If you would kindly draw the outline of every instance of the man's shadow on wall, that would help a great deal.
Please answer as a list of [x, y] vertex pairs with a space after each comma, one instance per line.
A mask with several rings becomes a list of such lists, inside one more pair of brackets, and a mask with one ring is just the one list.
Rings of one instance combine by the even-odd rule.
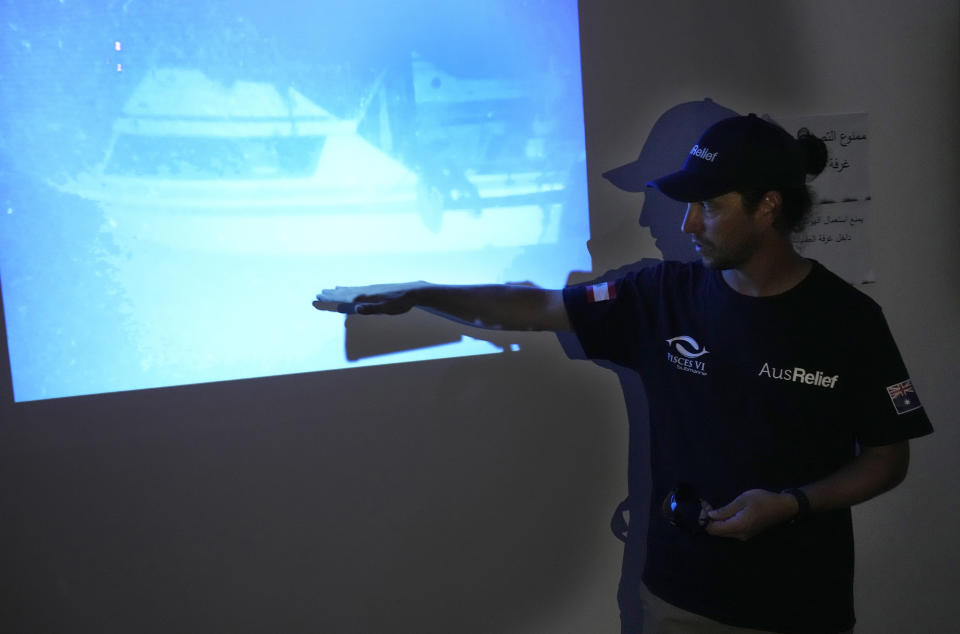
[[[682, 103], [666, 111], [655, 123], [637, 160], [602, 174], [613, 184], [624, 191], [645, 193], [639, 220], [640, 225], [648, 228], [663, 259], [645, 258], [600, 274], [576, 272], [571, 274], [567, 284], [609, 281], [665, 260], [690, 261], [698, 258], [689, 236], [680, 230], [686, 204], [671, 200], [655, 188], [645, 188], [647, 182], [678, 169], [686, 152], [695, 145], [703, 131], [719, 120], [738, 114], [706, 98], [702, 101]], [[635, 624], [640, 618], [640, 577], [645, 559], [646, 528], [650, 518], [650, 458], [648, 401], [640, 375], [636, 372], [608, 362], [597, 362], [617, 374], [624, 396], [629, 427], [629, 464], [627, 496], [614, 512], [611, 522], [611, 531], [625, 543], [619, 597], [625, 619]], [[630, 253], [624, 251], [634, 244], [619, 227], [589, 241], [588, 245], [595, 267], [597, 262], [629, 261]], [[583, 352], [574, 334], [561, 333], [559, 339], [569, 357], [583, 359]]]

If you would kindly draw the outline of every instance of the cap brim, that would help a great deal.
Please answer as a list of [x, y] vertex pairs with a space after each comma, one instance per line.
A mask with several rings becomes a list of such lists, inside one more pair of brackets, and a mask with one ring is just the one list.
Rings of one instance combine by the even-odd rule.
[[621, 189], [630, 192], [643, 192], [646, 186], [646, 177], [641, 173], [642, 169], [639, 159], [637, 160], [613, 169], [603, 173], [603, 177], [607, 178], [612, 184]]
[[654, 187], [671, 199], [682, 202], [694, 202], [706, 200], [728, 193], [731, 189], [728, 183], [722, 183], [706, 178], [702, 175], [690, 170], [681, 170], [646, 183], [646, 187]]

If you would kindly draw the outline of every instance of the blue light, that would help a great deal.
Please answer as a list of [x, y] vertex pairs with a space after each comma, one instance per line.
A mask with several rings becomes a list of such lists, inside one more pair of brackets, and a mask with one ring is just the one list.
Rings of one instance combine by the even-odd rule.
[[[503, 349], [471, 338], [348, 362], [343, 315], [317, 313], [309, 302], [321, 288], [423, 279], [439, 283], [533, 282], [547, 287], [562, 287], [570, 270], [590, 268], [576, 1], [459, 3], [359, 1], [355, 5], [293, 2], [285, 20], [282, 7], [233, 0], [213, 4], [209, 16], [141, 4], [95, 10], [82, 19], [64, 9], [20, 9], [10, 21], [22, 42], [3, 41], [7, 84], [2, 100], [3, 123], [12, 132], [0, 149], [0, 184], [4, 193], [0, 240], [0, 271], [15, 399], [19, 401], [495, 352]], [[85, 64], [102, 64], [101, 72], [84, 73]], [[119, 25], [103, 38], [103, 24]]]

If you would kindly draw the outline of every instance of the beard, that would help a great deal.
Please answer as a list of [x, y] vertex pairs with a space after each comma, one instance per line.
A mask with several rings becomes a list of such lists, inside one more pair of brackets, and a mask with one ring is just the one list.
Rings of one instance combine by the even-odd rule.
[[698, 241], [701, 247], [700, 252], [701, 259], [705, 266], [713, 270], [726, 270], [738, 268], [750, 260], [759, 248], [760, 238], [756, 236], [750, 236], [737, 243], [720, 246], [710, 241]]

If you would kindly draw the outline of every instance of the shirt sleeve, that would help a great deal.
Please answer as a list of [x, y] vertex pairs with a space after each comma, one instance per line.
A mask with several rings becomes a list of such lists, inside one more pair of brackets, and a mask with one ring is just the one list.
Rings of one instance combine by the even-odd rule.
[[647, 341], [651, 332], [650, 289], [656, 287], [652, 282], [658, 275], [658, 267], [651, 267], [606, 281], [596, 281], [566, 288], [563, 293], [565, 306], [574, 331], [587, 357], [591, 359], [606, 360], [629, 367], [637, 368], [649, 345]]
[[933, 429], [884, 317], [878, 308], [872, 319], [863, 325], [862, 333], [857, 352], [863, 367], [862, 379], [857, 386], [858, 402], [854, 411], [854, 428], [859, 441], [863, 445], [876, 446], [894, 443], [932, 433]]

